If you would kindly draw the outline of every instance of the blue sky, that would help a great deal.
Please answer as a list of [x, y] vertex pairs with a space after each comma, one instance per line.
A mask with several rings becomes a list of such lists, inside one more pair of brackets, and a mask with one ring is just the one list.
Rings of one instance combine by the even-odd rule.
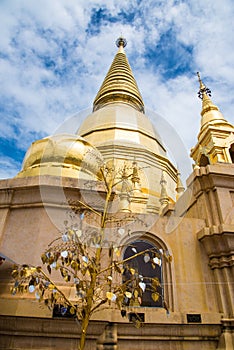
[[[199, 129], [201, 102], [197, 97], [198, 85], [195, 71], [200, 71], [205, 84], [212, 90], [212, 99], [219, 107], [226, 119], [233, 123], [234, 89], [234, 39], [233, 32], [234, 2], [230, 0], [170, 0], [166, 1], [150, 0], [145, 1], [135, 0], [124, 1], [110, 0], [106, 1], [84, 0], [0, 0], [0, 77], [1, 81], [0, 98], [0, 178], [14, 177], [20, 169], [25, 152], [33, 141], [54, 133], [64, 122], [79, 112], [91, 107], [93, 101], [117, 50], [114, 43], [121, 33], [127, 38], [128, 44], [125, 50], [147, 108], [154, 111], [164, 118], [174, 128], [181, 138], [189, 155], [190, 148], [195, 144]], [[76, 117], [75, 124], [79, 122]]]

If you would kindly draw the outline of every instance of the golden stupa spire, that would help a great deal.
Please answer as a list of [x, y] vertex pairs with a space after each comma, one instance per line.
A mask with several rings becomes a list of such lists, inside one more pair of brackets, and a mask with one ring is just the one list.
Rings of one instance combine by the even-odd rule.
[[197, 73], [200, 86], [199, 90], [198, 95], [202, 100], [201, 122], [201, 126], [200, 131], [198, 135], [198, 141], [196, 145], [191, 149], [191, 157], [194, 159], [196, 166], [205, 166], [209, 164], [221, 163], [223, 162], [228, 163], [232, 163], [232, 161], [229, 149], [233, 141], [233, 132], [234, 128], [223, 116], [218, 107], [214, 105], [210, 98], [211, 96], [211, 91], [205, 86], [200, 77], [200, 73]]
[[119, 102], [125, 103], [130, 105], [139, 111], [144, 113], [144, 104], [136, 82], [124, 51], [124, 48], [127, 43], [125, 38], [121, 37], [117, 39], [116, 44], [119, 49], [104, 80], [96, 97], [93, 104], [93, 111], [97, 110], [108, 104]]
[[177, 195], [177, 199], [184, 193], [185, 189], [184, 187], [180, 176], [181, 176], [180, 172], [178, 170], [177, 175], [177, 184], [176, 189]]
[[206, 112], [214, 110], [219, 112], [219, 108], [215, 105], [213, 103], [211, 99], [210, 100], [211, 94], [211, 93], [210, 89], [205, 86], [201, 79], [200, 74], [198, 71], [197, 74], [200, 86], [198, 93], [199, 98], [202, 100], [202, 107], [201, 116], [203, 116]]
[[211, 97], [211, 93], [210, 89], [205, 86], [201, 79], [199, 72], [197, 72], [199, 82], [200, 86], [198, 93], [199, 98], [202, 100], [202, 109], [201, 114], [202, 118], [201, 123], [201, 127], [203, 127], [207, 122], [211, 122], [212, 123], [217, 121], [220, 120], [224, 121], [225, 120], [222, 114], [219, 110], [219, 108], [215, 105], [213, 103], [210, 97]]

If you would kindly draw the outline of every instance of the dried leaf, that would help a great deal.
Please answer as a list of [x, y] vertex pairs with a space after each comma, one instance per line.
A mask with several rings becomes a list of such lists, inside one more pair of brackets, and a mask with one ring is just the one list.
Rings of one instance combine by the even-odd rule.
[[139, 286], [142, 290], [144, 292], [146, 288], [146, 284], [144, 282], [140, 282], [139, 285]]
[[61, 307], [60, 311], [63, 316], [65, 315], [67, 311], [67, 307], [63, 307], [65, 306]]
[[88, 259], [86, 256], [82, 256], [82, 260], [87, 264], [89, 260]]
[[87, 268], [86, 266], [85, 268], [81, 269], [81, 272], [84, 277], [88, 269]]
[[125, 293], [126, 297], [130, 299], [132, 297], [132, 293], [127, 291]]
[[68, 254], [68, 252], [66, 250], [61, 252], [61, 257], [66, 258], [67, 258]]
[[41, 259], [44, 265], [47, 261], [47, 256], [44, 254], [42, 254], [41, 257]]
[[126, 317], [127, 313], [125, 309], [124, 311], [122, 308], [121, 312], [121, 316], [124, 317]]
[[57, 264], [55, 260], [52, 264], [50, 264], [51, 269], [52, 268], [56, 268], [57, 266]]
[[67, 271], [63, 268], [60, 268], [60, 272], [63, 278], [64, 277], [67, 275]]
[[31, 274], [31, 272], [28, 266], [25, 266], [20, 272], [20, 276], [23, 277], [29, 277]]
[[12, 277], [14, 278], [18, 277], [18, 270], [13, 270], [12, 273]]
[[28, 289], [30, 293], [33, 293], [35, 290], [35, 286], [33, 285], [29, 285]]
[[106, 296], [108, 300], [112, 300], [112, 299], [114, 295], [114, 293], [110, 292], [106, 292]]
[[68, 229], [68, 234], [72, 236], [73, 235], [75, 234], [75, 231], [72, 229]]
[[12, 288], [11, 291], [12, 295], [15, 295], [17, 293], [17, 289], [16, 288]]
[[76, 261], [72, 260], [71, 263], [71, 268], [75, 270], [79, 269], [78, 268], [78, 263]]
[[62, 241], [66, 243], [69, 241], [69, 238], [67, 234], [63, 234], [62, 237]]
[[79, 228], [76, 232], [76, 235], [79, 239], [82, 235], [82, 232]]
[[70, 282], [71, 276], [70, 275], [66, 275], [64, 278], [65, 282]]
[[156, 301], [158, 300], [160, 296], [159, 293], [155, 292], [151, 294], [151, 296], [154, 302], [158, 302]]
[[152, 287], [156, 288], [156, 287], [160, 286], [160, 282], [158, 278], [156, 277], [154, 278], [152, 278]]
[[69, 311], [71, 315], [74, 315], [76, 311], [74, 307], [71, 307]]
[[161, 266], [162, 263], [161, 259], [157, 258], [159, 257], [154, 257], [153, 260], [154, 263], [160, 266]]
[[114, 251], [117, 257], [119, 257], [121, 253], [121, 252], [118, 248], [114, 248]]
[[144, 256], [144, 258], [143, 258], [145, 263], [148, 263], [150, 260], [150, 256], [147, 252]]

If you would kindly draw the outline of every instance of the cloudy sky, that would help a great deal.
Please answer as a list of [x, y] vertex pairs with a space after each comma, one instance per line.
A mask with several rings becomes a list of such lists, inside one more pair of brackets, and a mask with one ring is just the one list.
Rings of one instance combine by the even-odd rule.
[[115, 0], [0, 0], [0, 78], [1, 82], [0, 99], [0, 178], [14, 177], [20, 169], [25, 152], [33, 141], [54, 133], [64, 122], [78, 113], [91, 107], [94, 98], [116, 53], [115, 41], [121, 34], [126, 37], [128, 44], [125, 50], [147, 108], [154, 111], [167, 121], [179, 135], [189, 155], [190, 148], [195, 144], [199, 129], [201, 102], [197, 97], [198, 85], [196, 72], [200, 71], [205, 84], [212, 90], [212, 100], [219, 107], [226, 119], [234, 124], [234, 37], [233, 32], [234, 4], [233, 0], [129, 0], [125, 1]]

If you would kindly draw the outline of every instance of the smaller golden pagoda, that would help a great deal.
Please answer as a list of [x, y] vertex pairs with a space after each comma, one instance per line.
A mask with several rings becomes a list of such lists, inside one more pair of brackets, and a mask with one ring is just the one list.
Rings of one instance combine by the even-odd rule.
[[201, 122], [201, 126], [200, 131], [198, 135], [198, 142], [195, 146], [191, 151], [191, 156], [195, 162], [199, 166], [204, 166], [209, 164], [222, 163], [233, 163], [233, 158], [234, 150], [232, 145], [234, 142], [234, 127], [226, 120], [224, 118], [218, 107], [214, 105], [211, 99], [211, 91], [205, 86], [200, 77], [200, 73], [197, 73], [199, 81], [200, 87], [198, 94], [202, 101]]

